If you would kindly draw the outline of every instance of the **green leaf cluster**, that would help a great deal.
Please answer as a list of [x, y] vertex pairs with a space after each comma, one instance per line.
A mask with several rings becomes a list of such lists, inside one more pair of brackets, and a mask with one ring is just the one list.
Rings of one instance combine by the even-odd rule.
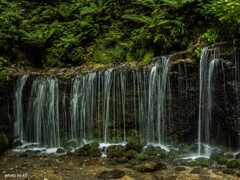
[[18, 58], [19, 52], [24, 52], [35, 66], [64, 66], [68, 64], [77, 65], [88, 62], [107, 63], [113, 63], [136, 60], [146, 63], [150, 61], [152, 57], [172, 53], [170, 52], [184, 50], [196, 44], [199, 37], [208, 44], [212, 44], [219, 41], [228, 40], [234, 40], [239, 37], [240, 29], [240, 5], [238, 0], [120, 0], [70, 0], [66, 1], [60, 0], [0, 0], [0, 56], [8, 57], [9, 62]]

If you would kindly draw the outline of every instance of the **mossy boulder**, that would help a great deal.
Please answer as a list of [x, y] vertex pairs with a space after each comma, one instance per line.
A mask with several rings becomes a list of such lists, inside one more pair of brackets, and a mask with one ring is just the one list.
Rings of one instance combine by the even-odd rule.
[[171, 149], [168, 153], [167, 157], [170, 159], [172, 159], [176, 158], [179, 154], [179, 152], [177, 150], [173, 149]]
[[203, 157], [198, 157], [200, 158], [196, 158], [195, 161], [199, 164], [196, 164], [204, 167], [208, 167], [211, 163], [211, 160], [208, 159]]
[[133, 142], [128, 142], [126, 145], [126, 151], [131, 150], [133, 150], [139, 153], [142, 152], [142, 149], [144, 145], [143, 142], [137, 141], [135, 142], [131, 141]]
[[90, 144], [85, 144], [85, 146], [84, 144], [82, 148], [85, 150], [90, 150], [91, 147]]
[[197, 152], [198, 150], [198, 145], [196, 144], [191, 144], [193, 145], [189, 146], [189, 151], [193, 153]]
[[23, 145], [21, 141], [19, 140], [17, 140], [13, 142], [12, 147], [15, 148]]
[[102, 155], [101, 151], [95, 146], [94, 146], [90, 148], [89, 153], [91, 157], [101, 157]]
[[68, 155], [72, 155], [73, 153], [69, 150], [67, 150], [66, 153]]
[[227, 159], [233, 159], [234, 157], [234, 155], [230, 153], [226, 154], [223, 156], [223, 157]]
[[240, 153], [238, 153], [235, 155], [235, 159], [240, 159]]
[[189, 154], [190, 153], [189, 146], [187, 145], [180, 145], [178, 148], [179, 155], [180, 154]]
[[234, 174], [236, 172], [232, 169], [228, 168], [224, 168], [223, 170], [222, 168], [222, 172], [225, 174]]
[[80, 148], [75, 150], [74, 154], [77, 156], [88, 156], [89, 154], [89, 150], [87, 150], [82, 147]]
[[240, 163], [239, 160], [233, 159], [235, 160], [231, 160], [227, 163], [226, 167], [227, 165], [227, 168], [236, 168], [240, 167]]
[[138, 166], [137, 169], [137, 171], [142, 172], [152, 172], [160, 170], [166, 169], [166, 165], [164, 163], [160, 162], [147, 162], [143, 164]]
[[178, 166], [180, 167], [176, 167], [175, 170], [176, 171], [185, 171], [187, 169], [184, 167]]
[[73, 148], [76, 148], [77, 146], [77, 142], [73, 140], [66, 142], [63, 146], [63, 148], [69, 150]]
[[131, 159], [137, 154], [137, 152], [133, 150], [129, 150], [123, 154], [125, 155], [124, 156], [128, 159], [130, 160]]
[[8, 148], [9, 144], [9, 140], [7, 136], [3, 133], [0, 133], [0, 155], [2, 153]]
[[117, 162], [122, 163], [127, 163], [128, 161], [128, 159], [124, 156], [119, 158], [118, 157]]
[[65, 150], [62, 148], [58, 148], [56, 151], [57, 154], [65, 153]]
[[200, 174], [201, 172], [201, 168], [196, 168], [192, 169], [193, 170], [189, 173], [196, 174]]
[[107, 151], [107, 157], [110, 158], [119, 158], [123, 156], [124, 156], [124, 151], [120, 149], [122, 148], [116, 145], [111, 145], [113, 146], [109, 146], [106, 151]]
[[137, 158], [139, 161], [144, 161], [149, 159], [149, 156], [146, 154], [139, 154]]
[[211, 153], [210, 158], [211, 160], [218, 161], [216, 160], [224, 156], [224, 151], [223, 151], [219, 149], [213, 149]]
[[228, 162], [227, 158], [223, 157], [217, 159], [217, 163], [221, 165], [226, 165]]
[[91, 144], [91, 148], [97, 148], [101, 145], [97, 142], [94, 142]]
[[191, 161], [186, 164], [189, 166], [198, 166], [199, 164], [199, 162], [195, 161]]

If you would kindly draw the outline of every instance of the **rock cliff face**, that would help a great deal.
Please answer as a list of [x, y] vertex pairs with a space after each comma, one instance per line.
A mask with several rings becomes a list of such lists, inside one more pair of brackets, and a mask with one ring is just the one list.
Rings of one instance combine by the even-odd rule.
[[[163, 58], [152, 60], [159, 63], [154, 71], [154, 64], [144, 66], [137, 63], [132, 63], [117, 65], [108, 65], [104, 66], [92, 65], [70, 68], [40, 70], [25, 70], [10, 68], [5, 68], [5, 72], [11, 77], [1, 87], [0, 99], [1, 103], [0, 116], [1, 130], [13, 134], [14, 128], [16, 133], [16, 125], [23, 123], [19, 131], [23, 133], [22, 138], [27, 141], [34, 141], [51, 146], [58, 146], [70, 139], [78, 139], [79, 143], [82, 139], [91, 140], [98, 140], [104, 142], [119, 142], [136, 138], [152, 143], [174, 144], [179, 143], [194, 143], [199, 141], [205, 143], [230, 150], [236, 150], [239, 146], [240, 122], [240, 66], [239, 49], [230, 44], [224, 44], [208, 48], [207, 53], [204, 78], [200, 79], [201, 70], [199, 60], [189, 52], [177, 53], [171, 57], [167, 65], [162, 64]], [[17, 90], [17, 81], [25, 74], [30, 74], [22, 91], [22, 119], [16, 116], [16, 104], [14, 104], [14, 94]], [[214, 67], [209, 64], [216, 58], [220, 61]], [[167, 76], [163, 77], [167, 66], [168, 67]], [[199, 103], [201, 92], [203, 97]], [[54, 141], [46, 140], [53, 137]], [[200, 90], [200, 83], [204, 83]], [[43, 88], [40, 93], [39, 88]], [[198, 117], [201, 112], [201, 118]]]

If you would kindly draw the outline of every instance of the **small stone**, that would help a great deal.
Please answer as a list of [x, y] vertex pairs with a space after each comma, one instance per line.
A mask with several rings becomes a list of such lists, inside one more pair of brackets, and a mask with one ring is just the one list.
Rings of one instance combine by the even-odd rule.
[[184, 167], [179, 167], [181, 166], [177, 167], [176, 166], [175, 171], [185, 171], [187, 169]]

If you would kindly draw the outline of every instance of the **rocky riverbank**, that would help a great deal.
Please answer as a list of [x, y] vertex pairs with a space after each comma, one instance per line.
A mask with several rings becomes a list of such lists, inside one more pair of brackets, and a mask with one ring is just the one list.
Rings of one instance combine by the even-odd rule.
[[84, 179], [88, 180], [93, 179], [117, 179], [128, 180], [137, 179], [135, 180], [146, 179], [153, 180], [151, 179], [170, 180], [196, 180], [200, 179], [213, 180], [235, 180], [239, 179], [239, 170], [231, 175], [225, 174], [217, 167], [194, 167], [173, 165], [162, 161], [157, 161], [165, 164], [167, 167], [154, 172], [140, 172], [136, 169], [140, 165], [133, 165], [129, 163], [117, 163], [115, 159], [86, 157], [82, 156], [48, 154], [41, 154], [38, 152], [14, 152], [11, 150], [7, 150], [0, 158], [0, 179], [17, 179], [9, 177], [22, 177], [21, 179], [42, 179], [46, 180], [77, 179]]

